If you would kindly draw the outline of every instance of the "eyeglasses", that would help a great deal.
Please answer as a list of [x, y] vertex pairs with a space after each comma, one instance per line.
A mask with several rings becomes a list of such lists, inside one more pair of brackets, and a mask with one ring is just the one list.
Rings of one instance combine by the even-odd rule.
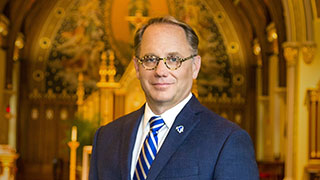
[[178, 56], [170, 56], [162, 58], [152, 55], [147, 55], [141, 58], [137, 57], [139, 63], [147, 70], [152, 70], [156, 69], [158, 65], [160, 60], [163, 60], [167, 68], [171, 70], [175, 70], [179, 68], [182, 64], [182, 62], [183, 62], [190, 59], [196, 57], [194, 56], [198, 56], [195, 54], [185, 58], [181, 58]]

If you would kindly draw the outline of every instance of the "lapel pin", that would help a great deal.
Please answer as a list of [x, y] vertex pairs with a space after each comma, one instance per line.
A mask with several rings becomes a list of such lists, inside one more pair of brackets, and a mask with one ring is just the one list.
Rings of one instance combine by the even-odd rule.
[[182, 133], [184, 130], [184, 126], [182, 125], [180, 125], [176, 127], [176, 129], [178, 133]]

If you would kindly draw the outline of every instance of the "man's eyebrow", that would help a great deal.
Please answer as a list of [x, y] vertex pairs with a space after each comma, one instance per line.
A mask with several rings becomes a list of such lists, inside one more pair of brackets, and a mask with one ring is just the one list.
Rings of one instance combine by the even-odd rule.
[[180, 56], [182, 55], [178, 52], [171, 52], [166, 55], [168, 56]]
[[[178, 52], [171, 52], [167, 53], [166, 57], [171, 56], [177, 56], [181, 57], [182, 55]], [[147, 56], [151, 56], [160, 57], [158, 56], [153, 53], [147, 53], [142, 56], [142, 57]]]
[[159, 57], [157, 56], [153, 53], [147, 53], [142, 56], [154, 56]]

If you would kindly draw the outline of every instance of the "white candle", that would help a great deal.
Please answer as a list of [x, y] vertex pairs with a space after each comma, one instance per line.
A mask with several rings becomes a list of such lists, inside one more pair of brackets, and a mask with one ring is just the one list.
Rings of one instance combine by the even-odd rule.
[[77, 141], [77, 127], [76, 126], [72, 126], [72, 130], [71, 139], [73, 141]]

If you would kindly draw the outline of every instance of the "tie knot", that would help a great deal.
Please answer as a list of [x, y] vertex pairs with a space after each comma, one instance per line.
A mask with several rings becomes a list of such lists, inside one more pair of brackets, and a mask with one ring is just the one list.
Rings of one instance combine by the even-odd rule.
[[164, 125], [165, 123], [163, 119], [159, 116], [155, 116], [151, 117], [149, 121], [150, 125], [150, 129], [152, 132], [156, 132], [161, 129]]

